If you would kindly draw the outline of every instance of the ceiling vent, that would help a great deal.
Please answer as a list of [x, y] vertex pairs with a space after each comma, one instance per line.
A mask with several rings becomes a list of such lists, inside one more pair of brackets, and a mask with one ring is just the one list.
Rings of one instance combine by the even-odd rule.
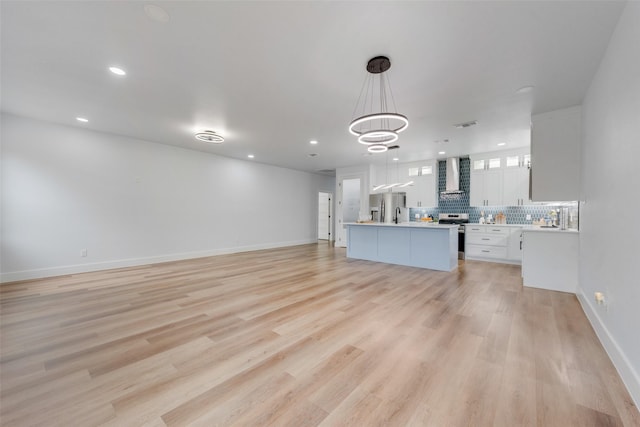
[[462, 122], [464, 123], [454, 124], [453, 126], [460, 129], [465, 128], [467, 128], [478, 124], [477, 120], [472, 120], [474, 121]]

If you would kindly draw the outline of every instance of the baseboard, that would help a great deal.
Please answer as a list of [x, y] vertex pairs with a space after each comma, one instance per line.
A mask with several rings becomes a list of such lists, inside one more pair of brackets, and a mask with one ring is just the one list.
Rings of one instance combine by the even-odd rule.
[[591, 324], [604, 348], [630, 394], [636, 406], [640, 408], [640, 377], [612, 335], [611, 335], [592, 304], [591, 299], [586, 297], [582, 289], [578, 289], [576, 294], [584, 312]]
[[190, 259], [226, 254], [246, 252], [316, 243], [317, 239], [306, 239], [302, 240], [262, 244], [220, 249], [145, 257], [72, 265], [52, 267], [48, 268], [9, 272], [0, 274], [0, 283], [4, 283], [81, 273], [137, 266], [157, 263]]

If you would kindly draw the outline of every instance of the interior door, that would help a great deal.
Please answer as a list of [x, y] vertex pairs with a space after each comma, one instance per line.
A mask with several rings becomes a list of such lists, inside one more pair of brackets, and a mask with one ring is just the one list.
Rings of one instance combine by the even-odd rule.
[[323, 192], [319, 192], [318, 197], [318, 240], [330, 240], [330, 194]]

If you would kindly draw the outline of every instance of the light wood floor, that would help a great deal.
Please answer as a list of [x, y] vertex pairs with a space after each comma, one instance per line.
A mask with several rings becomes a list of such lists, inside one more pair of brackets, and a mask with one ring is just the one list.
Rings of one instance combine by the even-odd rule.
[[451, 273], [346, 259], [344, 250], [325, 243], [8, 284], [1, 285], [1, 425], [6, 426], [182, 426], [186, 425], [295, 426], [529, 426], [640, 426], [640, 416], [573, 295], [521, 287], [520, 267], [468, 261]]

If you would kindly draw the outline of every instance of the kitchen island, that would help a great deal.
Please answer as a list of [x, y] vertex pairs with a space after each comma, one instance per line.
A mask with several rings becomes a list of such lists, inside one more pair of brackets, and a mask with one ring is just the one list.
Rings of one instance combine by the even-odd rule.
[[451, 271], [458, 267], [458, 225], [427, 224], [416, 222], [408, 222], [399, 224], [377, 223], [347, 223], [347, 257], [351, 258], [446, 271]]

